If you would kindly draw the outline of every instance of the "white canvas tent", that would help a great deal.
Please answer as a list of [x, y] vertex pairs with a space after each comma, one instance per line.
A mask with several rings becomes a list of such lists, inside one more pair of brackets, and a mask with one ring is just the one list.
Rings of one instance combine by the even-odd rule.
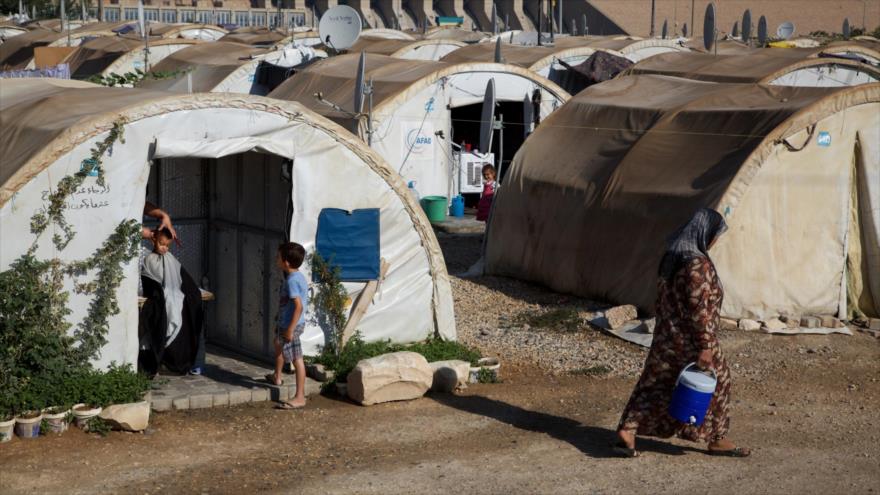
[[730, 228], [711, 252], [725, 289], [723, 315], [764, 319], [781, 315], [848, 315], [857, 311], [876, 316], [880, 307], [880, 83], [833, 89], [697, 82], [667, 76], [624, 76], [585, 89], [541, 124], [515, 157], [510, 178], [497, 194], [489, 224], [486, 259], [487, 272], [539, 282], [559, 291], [635, 305], [651, 313], [654, 308], [657, 269], [667, 236], [702, 207], [712, 207], [725, 216]]
[[[565, 69], [557, 62], [562, 61], [570, 65], [577, 65], [582, 63], [597, 51], [604, 51], [620, 57], [626, 57], [622, 53], [607, 49], [597, 49], [590, 46], [525, 46], [502, 43], [501, 48], [501, 55], [504, 63], [515, 65], [528, 69], [557, 82], [552, 78], [554, 70]], [[449, 63], [480, 62], [494, 62], [496, 45], [487, 43], [479, 43], [456, 50], [443, 57], [441, 61]]]
[[228, 33], [228, 31], [218, 26], [207, 24], [194, 24], [190, 23], [172, 24], [150, 23], [149, 30], [151, 36], [158, 36], [166, 39], [177, 38], [205, 41], [217, 41]]
[[63, 62], [69, 64], [72, 76], [76, 79], [83, 79], [96, 75], [125, 74], [136, 70], [147, 71], [153, 68], [166, 57], [199, 42], [183, 39], [159, 39], [150, 41], [148, 46], [141, 40], [116, 36], [100, 37], [86, 41], [78, 46]]
[[[367, 54], [364, 81], [372, 81], [372, 123], [366, 119], [368, 104], [366, 99], [360, 116], [355, 116], [354, 99], [359, 60], [359, 54], [349, 54], [326, 59], [312, 65], [289, 79], [268, 96], [274, 98], [295, 101], [338, 122], [366, 141], [408, 181], [415, 181], [419, 194], [451, 197], [453, 160], [450, 142], [460, 143], [463, 136], [454, 134], [456, 109], [482, 104], [488, 81], [494, 78], [497, 102], [514, 106], [521, 111], [524, 98], [533, 99], [537, 91], [538, 115], [543, 119], [569, 98], [568, 94], [554, 83], [528, 70], [507, 64], [479, 63], [449, 64], [438, 62], [406, 60], [383, 56]], [[522, 122], [507, 134], [507, 139], [522, 138]], [[324, 102], [317, 100], [315, 93], [321, 93]], [[337, 109], [325, 102], [332, 102]]]
[[[302, 243], [309, 253], [315, 250], [319, 216], [329, 208], [350, 214], [369, 208], [378, 215], [379, 254], [388, 264], [387, 273], [357, 327], [367, 340], [386, 339], [407, 343], [435, 335], [452, 340], [456, 337], [450, 286], [442, 254], [427, 220], [399, 177], [380, 157], [336, 125], [296, 103], [246, 95], [206, 94], [176, 95], [131, 89], [97, 87], [83, 82], [41, 79], [5, 81], [0, 88], [0, 235], [0, 269], [5, 269], [31, 245], [30, 219], [44, 204], [43, 194], [67, 174], [79, 171], [92, 146], [105, 138], [115, 122], [124, 122], [124, 142], [118, 140], [104, 159], [106, 187], [98, 186], [91, 177], [70, 200], [65, 216], [78, 234], [62, 252], [51, 243], [51, 227], [39, 241], [38, 257], [77, 260], [90, 256], [122, 220], [141, 220], [148, 182], [153, 183], [150, 192], [173, 217], [184, 246], [173, 250], [196, 281], [208, 282], [217, 299], [208, 306], [208, 338], [240, 352], [266, 357], [270, 352], [280, 276], [274, 261], [276, 246], [287, 238]], [[135, 362], [138, 350], [138, 267], [136, 259], [124, 266], [124, 279], [117, 291], [120, 313], [110, 319], [110, 332], [98, 364]], [[312, 354], [325, 339], [312, 310], [303, 341], [304, 352]], [[71, 293], [71, 322], [81, 321], [87, 309], [89, 297]], [[353, 300], [366, 284], [345, 282]]]
[[363, 52], [413, 60], [439, 60], [446, 55], [467, 45], [461, 41], [440, 39], [436, 40], [422, 40], [414, 41], [393, 39], [389, 40], [365, 37], [361, 37], [347, 52], [354, 53]]
[[139, 86], [147, 89], [180, 92], [221, 92], [266, 95], [272, 88], [260, 82], [257, 71], [262, 61], [286, 67], [294, 67], [311, 61], [316, 58], [326, 57], [326, 53], [306, 47], [288, 48], [277, 50], [256, 48], [249, 45], [220, 41], [194, 45], [175, 52], [164, 59], [153, 67], [153, 71], [176, 73], [175, 77], [143, 81]]

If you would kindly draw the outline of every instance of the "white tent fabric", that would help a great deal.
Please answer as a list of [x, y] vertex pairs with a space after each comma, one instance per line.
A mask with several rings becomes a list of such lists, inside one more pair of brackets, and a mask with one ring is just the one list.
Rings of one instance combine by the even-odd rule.
[[[121, 220], [141, 218], [151, 161], [161, 157], [214, 157], [219, 168], [229, 155], [258, 150], [288, 159], [294, 162], [291, 195], [295, 208], [290, 224], [290, 239], [302, 243], [308, 252], [314, 251], [318, 214], [327, 207], [349, 211], [364, 208], [380, 209], [380, 255], [390, 265], [378, 294], [357, 327], [367, 340], [389, 339], [409, 343], [434, 335], [453, 340], [456, 336], [451, 289], [441, 252], [428, 221], [399, 176], [380, 157], [336, 125], [295, 103], [246, 95], [210, 94], [175, 95], [139, 90], [97, 87], [83, 83], [39, 79], [7, 81], [0, 90], [0, 193], [0, 269], [5, 269], [30, 246], [30, 218], [43, 204], [43, 194], [65, 175], [78, 170], [93, 145], [106, 137], [115, 122], [125, 121], [125, 143], [117, 142], [104, 160], [107, 187], [100, 187], [89, 181], [75, 197], [65, 216], [78, 233], [65, 250], [59, 252], [44, 234], [36, 256], [70, 261], [90, 256]], [[125, 278], [117, 291], [120, 313], [110, 319], [111, 333], [96, 365], [135, 362], [137, 354], [137, 259], [124, 266]], [[309, 321], [303, 340], [304, 351], [313, 354], [325, 339], [317, 320]], [[88, 306], [88, 297], [70, 292], [71, 322], [81, 321]], [[353, 297], [364, 284], [345, 283]], [[273, 294], [266, 304], [278, 303]], [[224, 310], [235, 303], [225, 300]]]

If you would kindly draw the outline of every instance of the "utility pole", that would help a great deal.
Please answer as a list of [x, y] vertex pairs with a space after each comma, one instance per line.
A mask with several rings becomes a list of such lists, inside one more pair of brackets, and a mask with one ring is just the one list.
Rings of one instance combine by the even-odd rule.
[[98, 0], [98, 11], [97, 13], [98, 21], [102, 22], [104, 21], [103, 6], [104, 0]]
[[650, 32], [649, 36], [653, 38], [655, 34], [655, 0], [651, 0], [651, 9], [650, 28]]

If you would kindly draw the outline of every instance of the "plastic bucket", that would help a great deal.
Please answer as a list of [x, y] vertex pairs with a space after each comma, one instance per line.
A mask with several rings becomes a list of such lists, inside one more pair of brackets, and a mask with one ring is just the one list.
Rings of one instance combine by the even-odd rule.
[[15, 434], [21, 438], [30, 439], [39, 437], [40, 433], [40, 427], [42, 419], [42, 413], [35, 416], [28, 418], [17, 417], [15, 425]]
[[702, 425], [717, 384], [717, 377], [712, 370], [712, 377], [698, 370], [691, 371], [691, 368], [695, 368], [695, 363], [691, 363], [683, 369], [678, 378], [669, 407], [669, 414], [680, 422], [693, 425]]
[[15, 423], [16, 423], [14, 418], [4, 421], [0, 421], [0, 443], [11, 441], [13, 436]]
[[450, 216], [457, 217], [459, 218], [464, 216], [464, 200], [462, 196], [457, 196], [452, 199], [450, 207]]
[[447, 198], [443, 196], [426, 196], [421, 199], [421, 205], [426, 214], [430, 222], [441, 222], [446, 219], [447, 203]]

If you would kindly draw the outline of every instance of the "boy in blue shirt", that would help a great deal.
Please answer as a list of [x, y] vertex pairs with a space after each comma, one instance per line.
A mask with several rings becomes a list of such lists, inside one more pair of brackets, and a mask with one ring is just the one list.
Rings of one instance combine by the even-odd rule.
[[292, 409], [304, 407], [306, 403], [304, 394], [305, 382], [305, 369], [300, 338], [304, 330], [306, 309], [308, 305], [308, 282], [299, 269], [302, 265], [305, 257], [305, 249], [299, 243], [287, 242], [278, 246], [277, 263], [284, 273], [285, 277], [280, 289], [279, 311], [274, 344], [275, 352], [275, 372], [266, 376], [267, 381], [275, 385], [282, 385], [282, 372], [284, 364], [292, 362], [295, 370], [296, 384], [295, 398], [277, 405], [282, 409]]

